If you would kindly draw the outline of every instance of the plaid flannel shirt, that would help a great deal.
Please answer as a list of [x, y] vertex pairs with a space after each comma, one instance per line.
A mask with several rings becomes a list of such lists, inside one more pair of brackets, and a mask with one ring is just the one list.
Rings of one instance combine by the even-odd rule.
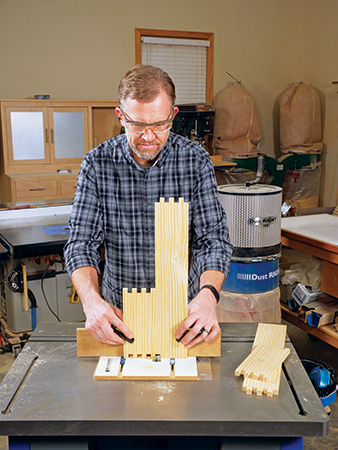
[[189, 301], [196, 296], [199, 290], [199, 277], [205, 270], [216, 270], [227, 274], [232, 252], [224, 209], [220, 205], [212, 163], [206, 150], [179, 135], [170, 133], [166, 144], [155, 163], [147, 170], [138, 165], [131, 154], [126, 135], [121, 135], [105, 142], [88, 153], [83, 160], [77, 182], [77, 187], [69, 223], [70, 227], [70, 236], [64, 250], [68, 275], [81, 266], [93, 266], [99, 272], [99, 248], [104, 244], [105, 254], [105, 265], [102, 283], [102, 294], [105, 299], [122, 309], [122, 288], [155, 288], [155, 204], [162, 196], [167, 202], [169, 197], [178, 198], [183, 197], [185, 202], [189, 202], [189, 278], [188, 283]]

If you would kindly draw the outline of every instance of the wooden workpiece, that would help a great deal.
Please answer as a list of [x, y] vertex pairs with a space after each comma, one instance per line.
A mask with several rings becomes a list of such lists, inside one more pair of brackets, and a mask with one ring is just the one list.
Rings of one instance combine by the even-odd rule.
[[235, 373], [236, 376], [244, 375], [244, 379], [242, 389], [248, 394], [254, 393], [258, 395], [265, 394], [270, 397], [279, 393], [280, 380], [282, 369], [282, 364], [291, 351], [285, 347], [286, 329], [286, 325], [268, 324], [259, 323], [255, 337], [252, 351], [244, 361], [236, 368]]
[[187, 348], [175, 340], [175, 332], [187, 316], [188, 284], [188, 205], [181, 197], [177, 203], [171, 197], [167, 203], [162, 197], [159, 203], [155, 203], [155, 288], [148, 293], [143, 288], [139, 294], [135, 288], [130, 294], [127, 289], [123, 289], [123, 300], [124, 322], [133, 332], [135, 340], [133, 344], [125, 343], [124, 358], [131, 356], [153, 357], [158, 353], [164, 358], [187, 358]]
[[290, 349], [283, 349], [269, 345], [262, 344], [262, 345], [257, 346], [235, 371], [235, 376], [243, 375], [254, 379], [255, 380], [259, 380], [267, 382], [274, 372], [282, 363], [286, 359], [290, 352]]

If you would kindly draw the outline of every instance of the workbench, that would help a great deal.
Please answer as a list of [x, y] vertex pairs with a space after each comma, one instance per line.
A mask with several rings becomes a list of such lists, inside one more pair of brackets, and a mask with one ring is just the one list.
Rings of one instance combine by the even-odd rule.
[[[338, 299], [338, 217], [330, 214], [313, 214], [315, 215], [299, 216], [283, 218], [281, 224], [281, 238], [283, 246], [295, 249], [311, 255], [322, 260], [321, 283], [321, 291]], [[300, 319], [298, 313], [293, 313], [286, 305], [282, 305], [282, 317], [286, 320], [338, 349], [338, 339], [337, 324], [326, 325], [319, 328], [313, 328]]]
[[272, 397], [248, 395], [241, 390], [242, 378], [234, 375], [235, 369], [251, 351], [257, 325], [252, 323], [222, 324], [222, 358], [211, 358], [212, 378], [193, 381], [94, 381], [93, 376], [99, 358], [78, 358], [76, 352], [76, 328], [84, 324], [68, 323], [49, 324], [44, 322], [37, 327], [0, 386], [0, 435], [9, 435], [9, 449], [88, 449], [90, 444], [94, 449], [129, 448], [153, 448], [236, 449], [245, 442], [245, 448], [264, 449], [287, 448], [280, 445], [285, 443], [294, 445], [293, 449], [302, 449], [302, 436], [325, 436], [328, 432], [329, 419], [289, 339], [285, 342], [291, 353], [284, 365], [279, 396]]

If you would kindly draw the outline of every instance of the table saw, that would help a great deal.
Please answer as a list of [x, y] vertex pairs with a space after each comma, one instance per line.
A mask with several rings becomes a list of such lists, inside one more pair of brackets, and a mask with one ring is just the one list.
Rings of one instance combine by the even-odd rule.
[[78, 358], [76, 351], [76, 329], [79, 323], [41, 323], [36, 329], [0, 385], [0, 435], [9, 435], [9, 449], [72, 449], [153, 448], [178, 449], [182, 448], [263, 449], [291, 448], [302, 449], [302, 436], [324, 436], [328, 433], [329, 419], [288, 337], [285, 345], [292, 351], [284, 364], [279, 396], [269, 398], [265, 396], [248, 395], [241, 390], [242, 380], [234, 375], [235, 369], [251, 351], [257, 324], [247, 323], [234, 323], [222, 324], [222, 357], [210, 359], [212, 376], [195, 381], [95, 381], [93, 377], [99, 358]]
[[13, 210], [0, 211], [0, 242], [9, 252], [12, 258], [16, 259], [32, 257], [51, 254], [63, 254], [63, 247], [67, 241], [69, 236], [68, 222], [71, 210], [71, 205], [63, 205], [63, 206], [32, 208]]
[[[72, 286], [61, 259], [63, 248], [69, 237], [68, 221], [73, 205], [66, 204], [55, 206], [46, 206], [17, 209], [0, 210], [0, 263], [3, 269], [2, 279], [13, 279], [15, 283], [4, 283], [4, 289], [6, 300], [6, 321], [3, 325], [2, 335], [7, 345], [13, 346], [11, 332], [16, 333], [15, 343], [18, 347], [27, 340], [27, 336], [37, 323], [57, 320], [51, 310], [62, 320], [80, 320], [84, 318], [83, 309], [77, 298], [74, 300], [72, 296]], [[26, 269], [27, 287], [33, 294], [36, 301], [36, 305], [29, 303], [27, 308], [23, 306], [23, 281], [24, 277], [22, 267], [24, 263]], [[12, 287], [17, 283], [18, 289]], [[50, 255], [55, 255], [51, 260]]]

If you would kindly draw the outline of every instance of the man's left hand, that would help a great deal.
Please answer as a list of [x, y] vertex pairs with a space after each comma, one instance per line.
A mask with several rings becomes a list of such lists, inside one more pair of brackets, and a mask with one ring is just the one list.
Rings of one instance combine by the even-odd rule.
[[188, 348], [192, 347], [202, 341], [209, 342], [213, 340], [217, 336], [220, 331], [220, 326], [219, 326], [216, 314], [216, 307], [217, 303], [214, 294], [208, 289], [202, 289], [199, 293], [188, 305], [188, 316], [176, 332], [175, 337], [178, 339], [182, 338], [180, 342]]

